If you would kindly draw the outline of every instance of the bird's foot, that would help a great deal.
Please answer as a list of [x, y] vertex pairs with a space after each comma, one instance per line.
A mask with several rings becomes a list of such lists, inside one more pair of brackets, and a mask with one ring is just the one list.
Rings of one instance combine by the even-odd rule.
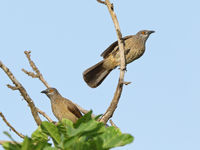
[[123, 84], [126, 85], [128, 85], [132, 83], [130, 82], [125, 82], [124, 80]]

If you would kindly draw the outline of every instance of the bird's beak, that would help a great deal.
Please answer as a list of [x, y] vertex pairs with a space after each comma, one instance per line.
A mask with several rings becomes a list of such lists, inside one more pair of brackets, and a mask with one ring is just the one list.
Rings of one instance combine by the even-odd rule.
[[47, 94], [47, 92], [48, 91], [45, 90], [41, 91], [41, 93]]
[[149, 35], [153, 33], [155, 33], [155, 31], [151, 30], [149, 31]]

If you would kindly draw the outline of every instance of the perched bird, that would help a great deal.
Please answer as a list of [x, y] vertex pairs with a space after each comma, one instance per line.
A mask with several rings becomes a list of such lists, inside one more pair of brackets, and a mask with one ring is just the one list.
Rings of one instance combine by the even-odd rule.
[[[118, 41], [116, 41], [110, 45], [101, 55], [104, 59], [98, 63], [84, 71], [83, 73], [83, 77], [85, 81], [90, 87], [95, 88], [100, 85], [110, 72], [118, 66], [120, 65], [120, 56], [118, 44]], [[130, 63], [135, 60], [142, 56], [145, 50], [145, 45], [146, 41], [151, 33], [153, 33], [156, 31], [146, 30], [141, 30], [143, 31], [139, 31], [136, 35], [133, 35], [127, 36], [123, 38], [125, 46], [125, 52], [124, 52], [126, 59], [126, 64]]]
[[82, 115], [80, 111], [76, 106], [74, 103], [67, 99], [61, 96], [57, 89], [53, 88], [48, 88], [45, 90], [40, 92], [47, 95], [51, 101], [51, 105], [53, 113], [58, 120], [60, 121], [64, 118], [71, 120], [74, 124], [78, 119], [78, 118], [82, 117]]

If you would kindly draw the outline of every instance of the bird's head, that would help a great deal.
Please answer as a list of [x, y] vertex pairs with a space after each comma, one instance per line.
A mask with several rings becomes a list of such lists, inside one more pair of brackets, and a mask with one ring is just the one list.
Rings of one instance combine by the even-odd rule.
[[47, 88], [47, 89], [40, 92], [46, 94], [49, 98], [53, 98], [51, 97], [55, 96], [59, 94], [57, 90], [58, 89], [52, 88]]
[[142, 30], [140, 31], [136, 34], [136, 35], [144, 39], [148, 39], [149, 35], [155, 32], [156, 31], [150, 30]]

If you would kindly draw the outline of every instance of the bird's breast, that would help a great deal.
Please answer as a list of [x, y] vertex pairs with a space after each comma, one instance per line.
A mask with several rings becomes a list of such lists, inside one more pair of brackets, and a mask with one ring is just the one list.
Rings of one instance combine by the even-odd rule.
[[75, 117], [75, 115], [71, 113], [68, 109], [68, 105], [65, 105], [67, 104], [63, 102], [65, 101], [59, 100], [57, 101], [52, 101], [51, 104], [53, 113], [58, 120], [60, 121], [64, 118], [71, 120], [72, 122], [76, 122], [77, 121], [77, 117]]
[[130, 49], [130, 50], [126, 55], [126, 62], [127, 64], [130, 63], [135, 60], [142, 56], [145, 51], [145, 48], [141, 48], [139, 49]]

